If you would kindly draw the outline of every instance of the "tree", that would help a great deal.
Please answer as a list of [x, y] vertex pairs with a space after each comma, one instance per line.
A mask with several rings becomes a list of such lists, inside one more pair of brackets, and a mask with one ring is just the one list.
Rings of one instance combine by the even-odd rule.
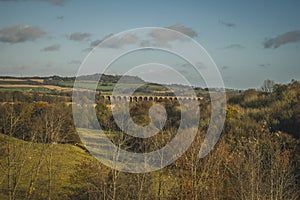
[[75, 191], [74, 192], [74, 193], [71, 197], [71, 199], [77, 199], [81, 200], [88, 199], [102, 199], [104, 200], [109, 199], [107, 187], [107, 173], [106, 175], [107, 168], [104, 167], [100, 162], [95, 159], [89, 158], [85, 158], [80, 164], [76, 166], [76, 170], [75, 172], [71, 177], [71, 181], [73, 182], [71, 190]]
[[272, 80], [268, 79], [266, 80], [265, 80], [261, 88], [261, 89], [263, 92], [267, 92], [269, 93], [273, 91], [275, 84], [276, 83]]
[[[28, 123], [27, 119], [31, 117], [27, 115], [31, 112], [31, 107], [26, 104], [25, 106], [21, 106], [13, 103], [8, 105], [3, 105], [1, 112], [5, 116], [5, 120], [1, 120], [1, 124], [3, 131], [7, 136], [3, 136], [3, 139], [1, 139], [1, 154], [4, 158], [1, 158], [1, 167], [3, 172], [3, 176], [0, 180], [7, 181], [7, 185], [8, 199], [12, 200], [16, 199], [20, 196], [25, 197], [30, 197], [31, 190], [33, 186], [34, 181], [31, 182], [31, 185], [28, 189], [28, 191], [19, 191], [20, 183], [27, 179], [36, 180], [38, 174], [39, 168], [36, 172], [36, 169], [40, 167], [40, 165], [37, 166], [34, 164], [28, 167], [32, 154], [31, 150], [34, 148], [35, 143], [35, 136], [33, 133], [29, 139], [28, 134], [24, 133], [24, 124]], [[15, 135], [22, 139], [26, 138], [29, 142], [21, 142], [14, 138]], [[43, 159], [43, 156], [38, 157], [38, 162]]]
[[293, 155], [291, 154], [292, 150], [284, 140], [284, 136], [278, 132], [274, 137], [270, 137], [270, 132], [259, 132], [259, 134], [241, 138], [235, 145], [235, 148], [232, 152], [230, 157], [236, 158], [226, 166], [229, 172], [230, 181], [229, 182], [232, 189], [233, 199], [281, 199], [295, 200], [299, 197], [299, 193], [297, 183], [297, 173], [292, 161]]

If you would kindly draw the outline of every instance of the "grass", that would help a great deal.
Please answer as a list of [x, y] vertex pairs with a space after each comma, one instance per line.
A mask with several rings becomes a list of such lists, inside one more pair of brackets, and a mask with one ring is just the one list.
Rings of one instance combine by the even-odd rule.
[[[16, 174], [14, 170], [18, 171], [21, 169], [20, 178], [18, 182], [16, 199], [24, 199], [28, 193], [31, 177], [36, 171], [36, 166], [43, 156], [46, 156], [42, 163], [37, 180], [33, 187], [31, 199], [47, 199], [48, 184], [49, 176], [49, 156], [51, 151], [53, 152], [52, 165], [52, 199], [68, 199], [69, 196], [75, 195], [85, 187], [87, 183], [78, 181], [75, 181], [78, 179], [70, 179], [74, 175], [86, 176], [83, 174], [77, 174], [80, 172], [93, 174], [93, 168], [82, 168], [78, 171], [78, 166], [83, 163], [92, 163], [98, 162], [81, 147], [68, 144], [51, 144], [53, 145], [28, 142], [1, 134], [0, 135], [0, 167], [1, 171], [0, 176], [0, 199], [8, 199], [7, 186], [7, 156], [5, 153], [9, 143], [10, 145], [12, 158], [15, 158], [12, 166], [16, 166], [16, 168], [11, 168], [11, 175]], [[176, 175], [171, 173], [161, 175], [161, 181], [169, 183], [166, 185], [162, 186], [162, 193], [167, 194]], [[158, 190], [159, 175], [159, 171], [148, 174], [148, 176], [153, 184], [146, 190], [153, 193]], [[91, 139], [93, 139], [93, 134], [97, 134], [97, 131], [92, 129], [77, 129], [81, 132]], [[136, 176], [133, 174], [121, 173], [118, 181], [122, 184], [125, 184], [131, 176]], [[99, 176], [107, 178], [111, 169], [106, 167], [102, 167]], [[115, 137], [118, 133], [105, 132], [106, 136], [110, 138]], [[103, 153], [108, 150], [104, 147], [108, 144], [99, 142], [104, 148]], [[136, 167], [133, 162], [131, 167]], [[22, 162], [24, 167], [20, 167]]]
[[[163, 86], [156, 84], [148, 84], [141, 87], [140, 87], [138, 92], [135, 93], [140, 94], [142, 94], [149, 93], [157, 91], [166, 91], [166, 88]], [[116, 85], [116, 83], [107, 83], [103, 84], [98, 84], [97, 89], [108, 94], [111, 94], [114, 89]], [[89, 81], [81, 81], [76, 83], [78, 87], [88, 89], [92, 89], [94, 86], [95, 82]], [[65, 87], [73, 87], [74, 83], [73, 81], [63, 81], [59, 83], [60, 86]], [[126, 90], [136, 86], [136, 84], [122, 84], [118, 86], [122, 89], [125, 90]]]
[[32, 87], [34, 88], [28, 87], [18, 87], [16, 84], [15, 87], [0, 87], [0, 91], [13, 91], [26, 92], [30, 92], [45, 93], [50, 93], [52, 90], [48, 88], [40, 87]]
[[84, 149], [70, 144], [51, 144], [53, 145], [28, 142], [0, 134], [0, 149], [1, 153], [0, 155], [1, 171], [5, 173], [0, 173], [0, 199], [8, 199], [7, 190], [7, 156], [7, 150], [8, 144], [10, 144], [13, 160], [12, 165], [16, 167], [11, 167], [11, 174], [18, 174], [16, 172], [20, 169], [20, 179], [18, 180], [17, 193], [19, 197], [24, 197], [29, 190], [31, 175], [35, 173], [39, 162], [41, 161], [41, 167], [37, 179], [32, 191], [33, 193], [33, 198], [43, 199], [48, 195], [46, 194], [49, 177], [48, 169], [50, 160], [49, 156], [52, 150], [53, 155], [52, 160], [52, 193], [54, 197], [66, 197], [71, 194], [69, 189], [72, 185], [70, 179], [71, 175], [75, 173], [77, 165], [79, 165], [84, 159], [93, 159]]
[[[8, 145], [10, 145], [12, 161], [11, 174], [17, 174], [17, 171], [21, 170], [20, 177], [17, 188], [17, 199], [24, 198], [29, 190], [31, 175], [35, 175], [38, 164], [41, 160], [41, 167], [38, 176], [33, 177], [38, 177], [33, 188], [33, 199], [46, 199], [47, 195], [49, 175], [48, 171], [49, 169], [49, 155], [53, 152], [52, 163], [52, 188], [53, 199], [64, 199], [71, 195], [75, 184], [77, 188], [80, 188], [84, 183], [77, 182], [75, 183], [71, 181], [71, 176], [75, 174], [78, 166], [82, 163], [88, 161], [97, 162], [96, 159], [86, 152], [85, 148], [81, 144], [77, 145], [65, 144], [47, 144], [28, 142], [2, 134], [0, 134], [0, 171], [4, 173], [0, 173], [0, 199], [8, 199], [7, 187], [8, 161], [7, 162], [8, 155], [7, 153]], [[98, 131], [91, 129], [77, 129], [83, 134], [81, 136], [89, 139], [92, 144], [94, 141], [93, 137]], [[97, 145], [104, 147], [104, 152], [97, 152], [103, 154], [108, 153], [106, 148], [107, 144], [102, 140]], [[109, 138], [115, 137], [118, 133], [105, 132], [105, 135]]]

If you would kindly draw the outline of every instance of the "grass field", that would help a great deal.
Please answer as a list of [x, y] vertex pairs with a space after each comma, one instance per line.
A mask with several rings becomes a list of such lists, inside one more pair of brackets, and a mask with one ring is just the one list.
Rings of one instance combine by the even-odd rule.
[[13, 163], [11, 167], [11, 175], [15, 173], [18, 178], [17, 192], [21, 197], [29, 191], [30, 180], [32, 180], [32, 175], [35, 175], [38, 164], [41, 162], [41, 166], [32, 192], [37, 196], [32, 198], [44, 199], [46, 197], [47, 185], [49, 178], [49, 172], [48, 174], [50, 159], [49, 161], [49, 156], [52, 151], [53, 156], [51, 162], [52, 160], [52, 185], [51, 189], [54, 197], [62, 197], [70, 195], [70, 191], [68, 188], [73, 186], [70, 180], [70, 176], [75, 172], [76, 166], [86, 159], [94, 159], [80, 147], [68, 144], [44, 144], [27, 142], [1, 134], [0, 135], [1, 153], [0, 155], [1, 171], [7, 173], [0, 173], [0, 199], [8, 199], [7, 190], [7, 174], [8, 166], [7, 155], [5, 155], [5, 150], [8, 146], [8, 142], [10, 144], [13, 158]]
[[[168, 89], [161, 85], [155, 84], [147, 84], [138, 88], [138, 91], [136, 91], [136, 94], [163, 93], [168, 91]], [[98, 84], [97, 89], [98, 90], [104, 93], [108, 94], [112, 94], [113, 91], [116, 85], [116, 83], [107, 83], [103, 84]], [[76, 86], [80, 88], [91, 89], [94, 87], [95, 83], [96, 82], [90, 81], [81, 81], [76, 83], [77, 84]], [[138, 85], [134, 84], [121, 84], [117, 86], [123, 90], [127, 90], [131, 88], [134, 88]], [[62, 87], [73, 87], [74, 82], [72, 81], [63, 81], [58, 84]]]
[[62, 87], [58, 86], [48, 85], [33, 85], [27, 84], [29, 85], [19, 84], [0, 84], [0, 92], [11, 92], [15, 91], [29, 93], [49, 94], [55, 91], [62, 91], [67, 92], [73, 90], [70, 88]]
[[26, 92], [30, 92], [45, 93], [50, 93], [52, 90], [48, 88], [40, 87], [18, 87], [16, 84], [15, 87], [0, 87], [0, 91], [13, 91]]
[[[67, 199], [78, 192], [77, 190], [83, 188], [87, 183], [74, 180], [71, 177], [77, 174], [78, 166], [84, 163], [91, 163], [100, 162], [86, 152], [86, 150], [81, 145], [59, 144], [45, 144], [28, 142], [1, 134], [0, 135], [0, 167], [1, 171], [0, 176], [0, 199], [8, 199], [8, 187], [7, 183], [8, 165], [8, 156], [7, 152], [8, 144], [10, 144], [11, 154], [10, 176], [13, 181], [15, 176], [17, 181], [16, 192], [16, 199], [24, 199], [29, 191], [31, 195], [30, 199], [47, 199], [49, 182], [49, 169], [51, 165], [51, 199]], [[158, 182], [159, 178], [169, 182], [175, 178], [173, 176], [167, 175], [160, 176], [158, 172], [155, 172], [149, 175], [153, 182], [148, 190], [153, 191], [157, 190]], [[90, 139], [93, 144], [93, 134], [97, 134], [97, 131], [90, 129], [78, 129], [83, 135], [86, 134], [86, 138]], [[102, 165], [101, 171], [96, 173], [101, 173], [102, 178], [108, 176], [110, 169]], [[128, 176], [134, 176], [129, 174], [120, 174], [119, 181], [125, 184], [128, 180]], [[108, 153], [106, 148], [107, 144], [98, 140], [96, 145], [101, 145], [105, 152], [97, 152], [104, 154]], [[109, 138], [115, 137], [117, 133], [105, 132], [106, 136]], [[80, 170], [87, 170], [86, 173], [93, 173], [90, 168], [84, 169]], [[53, 156], [50, 163], [49, 157], [52, 151]], [[34, 185], [30, 187], [31, 180], [34, 180]], [[39, 165], [41, 163], [39, 172], [36, 170]], [[166, 187], [164, 192], [168, 192]]]

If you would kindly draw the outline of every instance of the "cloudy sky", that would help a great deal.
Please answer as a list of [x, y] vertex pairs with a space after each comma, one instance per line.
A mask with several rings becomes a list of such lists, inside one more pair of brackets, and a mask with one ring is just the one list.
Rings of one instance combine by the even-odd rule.
[[[213, 0], [193, 1], [141, 1], [137, 0], [117, 1], [44, 0], [0, 0], [0, 75], [26, 76], [41, 75], [53, 75], [74, 76], [80, 65], [91, 49], [104, 39], [125, 30], [142, 27], [167, 27], [181, 32], [191, 37], [204, 47], [216, 63], [222, 75], [226, 87], [235, 88], [258, 88], [265, 79], [272, 79], [276, 82], [286, 83], [294, 79], [300, 79], [300, 0], [286, 0], [220, 1]], [[118, 45], [112, 44], [109, 48], [118, 48], [124, 45], [130, 44], [135, 41], [135, 36], [131, 35], [118, 41]], [[182, 65], [182, 71], [187, 70]]]

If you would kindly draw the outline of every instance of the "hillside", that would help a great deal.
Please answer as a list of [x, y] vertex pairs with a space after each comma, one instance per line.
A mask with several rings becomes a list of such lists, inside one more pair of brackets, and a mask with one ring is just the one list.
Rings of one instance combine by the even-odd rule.
[[[57, 75], [45, 77], [18, 77], [0, 76], [0, 91], [14, 91], [29, 92], [48, 93], [67, 92], [71, 92], [76, 78], [76, 87], [86, 89], [90, 89], [95, 87], [96, 82], [99, 78], [100, 74], [93, 74], [91, 75], [86, 75], [77, 77], [62, 77]], [[177, 84], [167, 85], [163, 85], [156, 83], [149, 83], [136, 76], [130, 76], [110, 75], [102, 74], [97, 86], [96, 91], [106, 94], [111, 94], [119, 80], [121, 79], [120, 83], [122, 89], [126, 91], [129, 88], [135, 87], [138, 83], [144, 85], [136, 89], [135, 94], [154, 95], [166, 95], [164, 96], [174, 95], [172, 91], [167, 87], [171, 86], [177, 90], [182, 96], [189, 95], [184, 92], [188, 86]], [[195, 88], [196, 95], [202, 96], [207, 94], [207, 89], [205, 90], [201, 88]]]
[[[8, 199], [8, 188], [7, 175], [9, 170], [11, 178], [11, 187], [15, 189], [17, 199], [22, 199], [25, 197], [30, 197], [30, 199], [44, 199], [48, 196], [47, 192], [49, 189], [49, 177], [51, 177], [51, 192], [54, 200], [64, 197], [67, 195], [72, 195], [70, 188], [72, 188], [74, 183], [71, 182], [71, 177], [75, 172], [78, 165], [87, 160], [93, 160], [93, 158], [81, 148], [77, 146], [66, 144], [45, 144], [29, 142], [7, 136], [7, 135], [0, 134], [0, 145], [1, 143], [0, 156], [1, 170], [7, 173], [0, 173], [0, 199]], [[8, 162], [8, 155], [10, 155], [10, 165]]]

